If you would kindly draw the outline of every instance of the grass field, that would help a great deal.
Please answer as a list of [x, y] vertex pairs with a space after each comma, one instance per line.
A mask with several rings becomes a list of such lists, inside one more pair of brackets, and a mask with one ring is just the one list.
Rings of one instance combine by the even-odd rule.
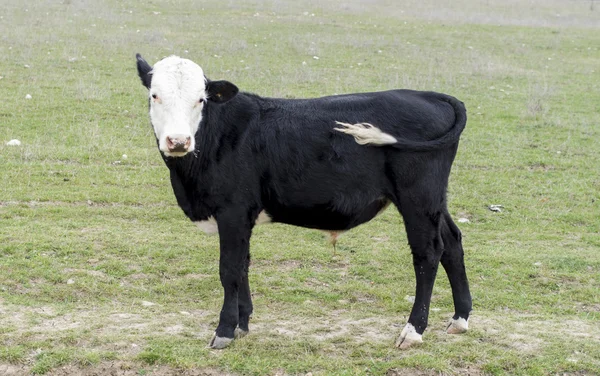
[[[600, 375], [600, 4], [579, 0], [462, 0], [447, 2], [429, 0], [387, 1], [178, 1], [3, 0], [0, 12], [0, 375], [99, 375], [447, 375]], [[462, 99], [468, 107], [469, 119], [451, 177], [449, 193], [451, 215], [471, 221], [461, 224], [474, 305], [469, 332], [459, 337], [445, 334], [445, 324], [454, 311], [447, 276], [441, 270], [434, 291], [430, 321], [422, 346], [402, 352], [392, 346], [409, 314], [414, 287], [411, 259], [400, 215], [393, 209], [339, 239], [337, 256], [318, 231], [275, 225], [258, 227], [253, 235], [251, 276], [255, 308], [250, 334], [223, 352], [207, 349], [223, 298], [218, 275], [218, 239], [200, 233], [178, 208], [146, 114], [146, 95], [135, 70], [136, 51], [151, 62], [174, 53], [197, 61], [210, 78], [231, 80], [243, 90], [266, 96], [301, 97], [401, 88], [442, 91]], [[488, 210], [490, 204], [504, 205], [501, 213]], [[10, 139], [20, 139], [21, 146], [6, 146]]]

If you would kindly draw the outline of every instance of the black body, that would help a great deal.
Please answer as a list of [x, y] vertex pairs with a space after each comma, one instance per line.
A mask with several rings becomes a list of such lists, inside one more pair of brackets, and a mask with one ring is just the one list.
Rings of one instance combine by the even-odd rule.
[[[468, 319], [471, 308], [471, 299], [464, 265], [460, 231], [447, 211], [446, 194], [448, 179], [458, 145], [459, 137], [466, 123], [466, 112], [462, 102], [444, 94], [403, 90], [333, 96], [314, 99], [272, 99], [233, 90], [226, 96], [209, 92], [214, 85], [208, 84], [209, 98], [203, 110], [203, 118], [196, 134], [196, 151], [183, 157], [164, 157], [178, 203], [190, 220], [199, 221], [214, 217], [218, 225], [220, 240], [220, 275], [225, 294], [224, 303], [216, 333], [216, 337], [233, 338], [236, 327], [247, 332], [252, 305], [248, 279], [250, 237], [258, 215], [264, 209], [274, 221], [298, 226], [335, 231], [348, 230], [373, 218], [390, 202], [397, 207], [403, 218], [413, 256], [416, 279], [416, 299], [408, 321], [420, 335], [426, 328], [432, 290], [439, 262], [444, 266], [450, 280], [455, 306], [455, 318]], [[335, 130], [337, 121], [348, 123], [370, 123], [399, 140], [396, 144], [382, 146], [358, 144], [352, 136]]]

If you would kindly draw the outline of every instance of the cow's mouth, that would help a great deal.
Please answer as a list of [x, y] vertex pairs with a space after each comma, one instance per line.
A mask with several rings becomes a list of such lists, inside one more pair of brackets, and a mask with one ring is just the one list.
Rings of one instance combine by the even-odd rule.
[[163, 151], [163, 153], [165, 156], [172, 157], [183, 157], [191, 152], [189, 151]]

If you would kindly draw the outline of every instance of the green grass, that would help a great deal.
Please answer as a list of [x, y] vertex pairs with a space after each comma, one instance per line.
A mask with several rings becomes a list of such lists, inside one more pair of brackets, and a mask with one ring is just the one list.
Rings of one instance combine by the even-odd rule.
[[[61, 368], [105, 370], [114, 363], [140, 374], [164, 374], [172, 368], [236, 374], [456, 374], [529, 375], [600, 373], [600, 74], [599, 9], [590, 10], [590, 2], [538, 1], [533, 2], [460, 0], [456, 2], [410, 1], [401, 6], [386, 1], [313, 4], [307, 1], [226, 2], [42, 1], [29, 4], [7, 0], [0, 11], [0, 94], [0, 365], [14, 365], [42, 375]], [[197, 61], [211, 78], [231, 80], [243, 90], [266, 96], [305, 97], [402, 87], [446, 92], [466, 102], [469, 119], [452, 173], [449, 191], [451, 215], [471, 220], [461, 225], [474, 304], [470, 332], [462, 336], [446, 336], [443, 326], [454, 311], [447, 277], [441, 271], [434, 290], [430, 322], [421, 347], [402, 352], [392, 346], [409, 314], [415, 281], [401, 218], [394, 209], [340, 238], [337, 256], [319, 232], [279, 225], [258, 227], [253, 235], [251, 277], [255, 308], [250, 334], [223, 352], [205, 348], [216, 325], [222, 297], [218, 274], [218, 239], [199, 232], [177, 206], [147, 118], [145, 92], [134, 69], [136, 51], [151, 62], [174, 53]], [[501, 214], [487, 210], [490, 203], [505, 206]], [[13, 137], [22, 141], [19, 147], [5, 146]]]

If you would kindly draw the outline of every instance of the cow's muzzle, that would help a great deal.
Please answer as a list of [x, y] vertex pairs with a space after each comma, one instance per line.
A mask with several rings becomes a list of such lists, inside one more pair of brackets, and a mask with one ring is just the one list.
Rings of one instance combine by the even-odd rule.
[[167, 148], [170, 153], [188, 153], [191, 143], [191, 137], [183, 135], [174, 135], [172, 136], [166, 136], [166, 144]]

